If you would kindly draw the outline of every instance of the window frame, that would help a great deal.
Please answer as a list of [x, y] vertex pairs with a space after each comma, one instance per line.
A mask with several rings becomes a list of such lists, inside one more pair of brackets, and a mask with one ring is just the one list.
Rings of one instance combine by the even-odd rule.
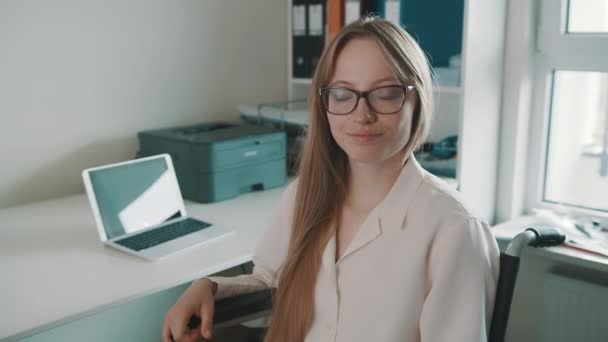
[[538, 49], [551, 55], [572, 56], [580, 56], [582, 53], [599, 56], [608, 54], [608, 46], [601, 44], [605, 43], [608, 32], [602, 33], [567, 33], [568, 15], [568, 8], [569, 0], [541, 0], [537, 35]]
[[[530, 147], [527, 171], [528, 177], [526, 196], [524, 207], [529, 213], [533, 208], [554, 209], [558, 204], [543, 200], [546, 170], [546, 161], [549, 144], [549, 130], [554, 71], [560, 70], [608, 72], [608, 46], [608, 33], [566, 33], [567, 13], [569, 0], [540, 0], [536, 42], [536, 48], [533, 52], [533, 59], [535, 68], [533, 72], [532, 105], [530, 119], [529, 139]], [[608, 222], [608, 211], [603, 211], [567, 205], [570, 213], [575, 216], [590, 216]]]

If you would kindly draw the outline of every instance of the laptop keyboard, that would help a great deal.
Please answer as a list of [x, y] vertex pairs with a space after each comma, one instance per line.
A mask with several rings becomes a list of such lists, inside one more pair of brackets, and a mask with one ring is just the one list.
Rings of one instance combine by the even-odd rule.
[[208, 223], [191, 219], [187, 219], [175, 222], [156, 229], [150, 230], [143, 233], [132, 236], [119, 240], [113, 242], [133, 250], [139, 251], [177, 238], [206, 228], [211, 225]]

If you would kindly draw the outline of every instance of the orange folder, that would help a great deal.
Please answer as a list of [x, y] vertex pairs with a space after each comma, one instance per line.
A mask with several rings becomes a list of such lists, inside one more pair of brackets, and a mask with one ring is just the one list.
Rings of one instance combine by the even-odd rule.
[[340, 30], [341, 30], [344, 25], [345, 3], [346, 0], [327, 0], [327, 21], [328, 29], [327, 36], [326, 45], [330, 43]]

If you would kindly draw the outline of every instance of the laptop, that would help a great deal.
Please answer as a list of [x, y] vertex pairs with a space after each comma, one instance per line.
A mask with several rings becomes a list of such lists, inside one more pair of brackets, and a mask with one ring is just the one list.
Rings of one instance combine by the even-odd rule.
[[154, 156], [86, 169], [82, 173], [83, 180], [88, 198], [95, 220], [99, 236], [102, 242], [116, 249], [150, 260], [156, 260], [169, 255], [222, 238], [234, 233], [234, 231], [223, 226], [195, 219], [187, 215], [171, 158], [167, 153]]

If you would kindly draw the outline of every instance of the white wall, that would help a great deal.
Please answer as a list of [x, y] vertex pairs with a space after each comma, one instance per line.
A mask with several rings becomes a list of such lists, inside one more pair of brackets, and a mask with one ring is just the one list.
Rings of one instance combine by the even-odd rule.
[[68, 0], [1, 0], [0, 5], [0, 155], [2, 159], [0, 170], [0, 208], [75, 193], [82, 191], [80, 171], [86, 167], [132, 158], [137, 150], [136, 133], [141, 130], [220, 119], [238, 120], [238, 103], [283, 100], [286, 96], [286, 0], [280, 0], [104, 0], [90, 1]]

